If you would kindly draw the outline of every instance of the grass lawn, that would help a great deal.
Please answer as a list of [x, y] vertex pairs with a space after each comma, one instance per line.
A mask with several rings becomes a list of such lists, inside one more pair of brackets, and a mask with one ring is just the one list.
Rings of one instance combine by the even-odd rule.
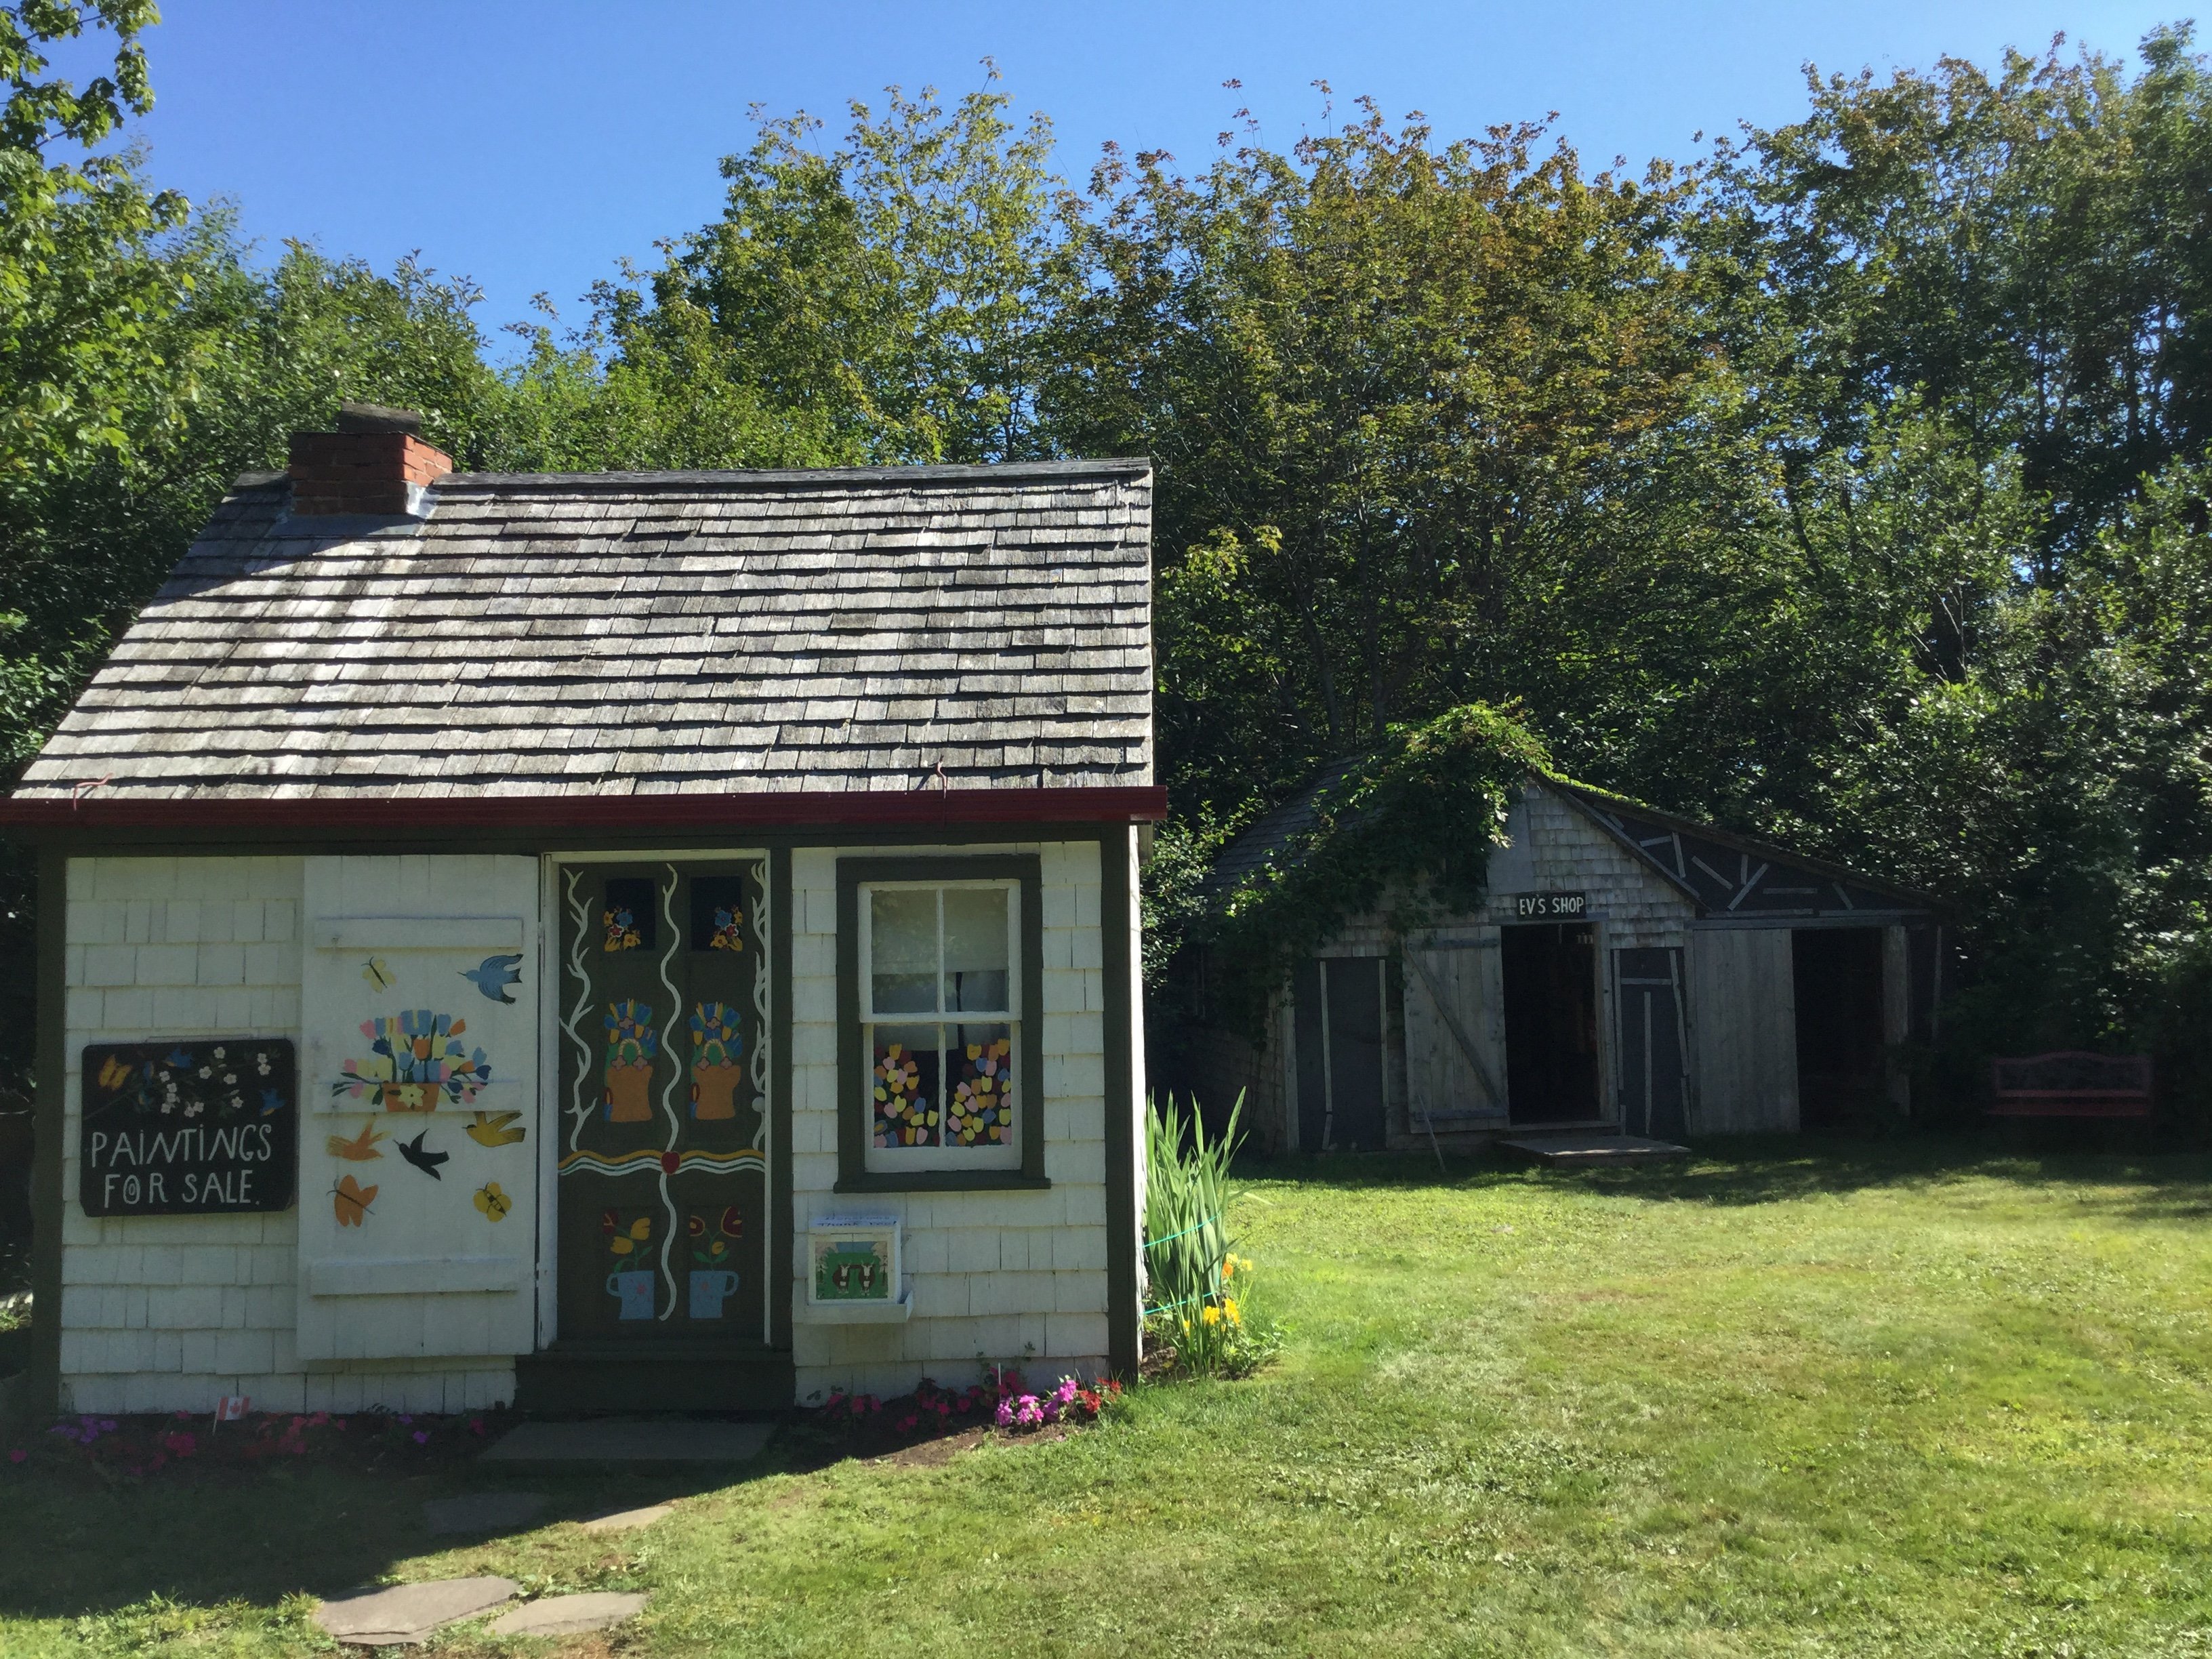
[[[650, 1588], [654, 1604], [612, 1650], [654, 1654], [1236, 1653], [2212, 1655], [2211, 1212], [2204, 1159], [2003, 1157], [1978, 1146], [1798, 1142], [1717, 1146], [1686, 1167], [1572, 1174], [1367, 1159], [1249, 1170], [1236, 1219], [1291, 1336], [1282, 1362], [1254, 1382], [1144, 1388], [1111, 1421], [1059, 1444], [987, 1444], [935, 1467], [843, 1461], [817, 1468], [776, 1447], [737, 1484], [681, 1489], [646, 1477], [477, 1477], [553, 1494], [556, 1514], [682, 1492], [676, 1517], [613, 1540], [561, 1524], [443, 1552], [420, 1531], [420, 1500], [465, 1488], [460, 1475], [407, 1480], [311, 1469], [161, 1475], [112, 1492], [86, 1474], [0, 1470], [0, 1653], [280, 1654], [324, 1645], [304, 1620], [310, 1595], [372, 1581], [498, 1571], [540, 1588]], [[462, 1626], [435, 1650], [605, 1653], [604, 1643], [492, 1644]]]

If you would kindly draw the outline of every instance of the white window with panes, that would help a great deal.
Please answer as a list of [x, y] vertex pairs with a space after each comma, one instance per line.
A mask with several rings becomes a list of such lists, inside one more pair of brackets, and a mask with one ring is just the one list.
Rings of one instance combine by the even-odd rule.
[[884, 1172], [1020, 1168], [1014, 1058], [1020, 1020], [1018, 884], [1012, 880], [952, 883], [886, 883], [865, 885], [860, 891], [860, 996], [864, 1050], [870, 1057], [866, 1168]]

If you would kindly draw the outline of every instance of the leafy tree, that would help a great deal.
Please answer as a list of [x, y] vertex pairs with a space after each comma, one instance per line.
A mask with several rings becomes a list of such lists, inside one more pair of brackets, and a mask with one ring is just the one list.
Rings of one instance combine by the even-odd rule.
[[[821, 124], [803, 114], [759, 121], [754, 146], [721, 163], [728, 195], [721, 219], [665, 245], [659, 269], [599, 287], [590, 346], [611, 353], [601, 393], [611, 404], [607, 418], [638, 453], [665, 453], [689, 431], [713, 431], [719, 465], [978, 461], [1016, 458], [1037, 451], [1034, 392], [1056, 302], [1049, 283], [1063, 188], [1048, 170], [1050, 125], [1040, 114], [1017, 129], [1004, 94], [980, 89], [947, 109], [931, 88], [911, 99], [894, 87], [881, 113], [855, 100], [843, 144], [824, 154], [809, 146]], [[543, 337], [530, 369], [533, 386], [556, 371]], [[663, 416], [704, 403], [704, 425]]]

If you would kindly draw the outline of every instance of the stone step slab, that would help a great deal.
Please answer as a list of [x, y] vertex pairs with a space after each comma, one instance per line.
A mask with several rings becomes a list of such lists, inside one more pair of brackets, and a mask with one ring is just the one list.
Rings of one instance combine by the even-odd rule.
[[589, 1462], [666, 1464], [746, 1462], [763, 1450], [775, 1431], [772, 1424], [690, 1420], [600, 1419], [571, 1422], [537, 1421], [521, 1423], [480, 1455], [480, 1462], [534, 1464]]
[[673, 1504], [661, 1504], [609, 1512], [580, 1518], [579, 1524], [587, 1534], [613, 1533], [636, 1529], [649, 1526], [674, 1512]]
[[362, 1645], [386, 1646], [420, 1644], [438, 1626], [480, 1613], [515, 1596], [520, 1586], [505, 1577], [489, 1576], [430, 1582], [349, 1593], [319, 1602], [313, 1616], [315, 1623], [335, 1639]]
[[625, 1621], [642, 1611], [650, 1598], [647, 1593], [597, 1592], [546, 1597], [505, 1612], [488, 1627], [489, 1634], [501, 1637], [518, 1636], [550, 1637], [602, 1631]]

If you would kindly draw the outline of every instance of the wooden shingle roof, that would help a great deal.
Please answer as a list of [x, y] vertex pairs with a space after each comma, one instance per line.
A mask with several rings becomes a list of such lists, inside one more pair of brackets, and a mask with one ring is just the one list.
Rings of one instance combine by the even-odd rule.
[[1140, 460], [814, 472], [448, 476], [423, 521], [291, 519], [283, 477], [243, 478], [28, 769], [15, 799], [57, 799], [95, 785], [101, 799], [444, 797], [477, 794], [608, 796], [750, 791], [1125, 787], [1152, 782], [1149, 464]]

